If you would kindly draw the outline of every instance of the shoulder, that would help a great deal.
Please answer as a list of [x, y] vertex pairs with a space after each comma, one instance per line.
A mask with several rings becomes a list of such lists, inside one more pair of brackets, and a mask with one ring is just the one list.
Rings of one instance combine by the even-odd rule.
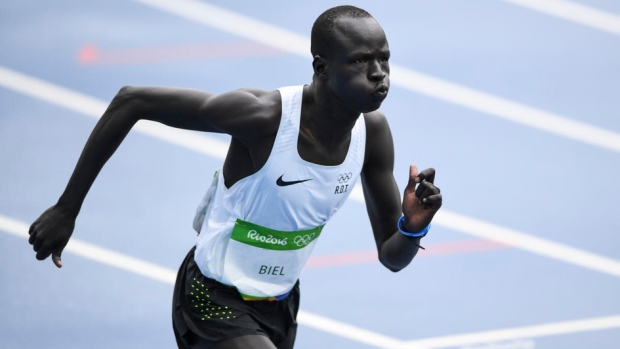
[[386, 117], [384, 113], [380, 109], [372, 112], [364, 114], [364, 118], [368, 137], [367, 138], [367, 142], [380, 141], [385, 141], [384, 137], [388, 137], [391, 142], [391, 133], [389, 125]]
[[243, 138], [256, 136], [260, 137], [277, 131], [279, 124], [282, 109], [281, 104], [281, 97], [279, 91], [275, 90], [271, 91], [253, 88], [243, 88], [216, 95], [209, 99], [206, 103], [206, 110], [217, 115], [221, 115], [236, 125], [235, 129], [235, 133]]
[[253, 88], [243, 88], [216, 95], [207, 102], [213, 107], [223, 107], [230, 108], [239, 112], [245, 115], [251, 115], [257, 113], [262, 115], [265, 114], [272, 114], [281, 110], [281, 98], [279, 92], [276, 90], [270, 91]]

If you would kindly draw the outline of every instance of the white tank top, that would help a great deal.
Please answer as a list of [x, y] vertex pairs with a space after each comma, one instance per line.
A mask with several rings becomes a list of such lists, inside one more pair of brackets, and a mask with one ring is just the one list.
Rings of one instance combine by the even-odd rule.
[[351, 132], [351, 140], [346, 157], [342, 164], [334, 166], [320, 165], [303, 160], [298, 153], [298, 141], [303, 90], [303, 86], [279, 88], [282, 101], [282, 116], [271, 154], [262, 168], [254, 174], [240, 180], [226, 189], [222, 171], [217, 171], [207, 194], [198, 208], [193, 227], [199, 232], [195, 254], [195, 261], [203, 274], [224, 284], [236, 287], [245, 299], [278, 299], [289, 292], [297, 280], [323, 227], [342, 205], [352, 190], [360, 175], [364, 159], [366, 134], [364, 118], [361, 114]]

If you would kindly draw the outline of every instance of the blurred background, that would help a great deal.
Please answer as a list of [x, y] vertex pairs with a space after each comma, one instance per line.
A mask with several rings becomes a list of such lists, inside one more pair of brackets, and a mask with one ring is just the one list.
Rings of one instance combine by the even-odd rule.
[[[302, 308], [296, 348], [458, 348], [462, 349], [617, 348], [620, 341], [620, 180], [620, 2], [608, 0], [556, 1], [501, 0], [375, 1], [355, 0], [348, 3], [368, 10], [385, 29], [392, 53], [392, 89], [382, 108], [391, 123], [396, 151], [395, 178], [404, 190], [410, 164], [437, 169], [436, 183], [444, 194], [444, 206], [422, 244], [426, 247], [406, 270], [393, 274], [378, 263], [362, 195], [357, 191], [326, 228], [302, 277]], [[188, 87], [218, 93], [242, 87], [274, 88], [310, 83], [312, 74], [308, 35], [314, 19], [324, 10], [343, 3], [331, 1], [254, 1], [140, 0], [80, 1], [2, 0], [0, 4], [0, 256], [0, 348], [175, 348], [170, 314], [173, 285], [177, 268], [196, 239], [190, 222], [214, 171], [221, 166], [228, 139], [221, 135], [180, 132], [144, 122], [138, 124], [100, 174], [80, 212], [72, 242], [63, 253], [63, 269], [56, 269], [50, 260], [37, 261], [27, 239], [27, 227], [60, 196], [92, 128], [118, 90], [125, 85], [158, 85]]]

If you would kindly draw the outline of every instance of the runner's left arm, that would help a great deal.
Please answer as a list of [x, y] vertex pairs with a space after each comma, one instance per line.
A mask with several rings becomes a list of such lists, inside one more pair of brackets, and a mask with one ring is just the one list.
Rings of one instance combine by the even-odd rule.
[[415, 256], [418, 251], [421, 239], [403, 235], [397, 228], [397, 223], [401, 216], [405, 216], [403, 227], [406, 232], [421, 232], [430, 222], [442, 203], [442, 197], [439, 190], [434, 184], [435, 169], [430, 168], [419, 173], [415, 165], [411, 165], [409, 171], [409, 180], [401, 203], [400, 192], [393, 176], [394, 162], [394, 152], [392, 135], [385, 117], [381, 112], [377, 111], [366, 115], [367, 139], [365, 162], [362, 172], [362, 182], [367, 209], [378, 251], [380, 261], [387, 268], [395, 272], [400, 270], [407, 266]]

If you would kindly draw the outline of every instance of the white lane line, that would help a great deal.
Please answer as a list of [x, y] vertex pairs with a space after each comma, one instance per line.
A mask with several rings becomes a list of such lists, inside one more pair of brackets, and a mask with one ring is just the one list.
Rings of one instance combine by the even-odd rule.
[[205, 2], [193, 0], [177, 0], [173, 1], [165, 0], [133, 0], [145, 5], [157, 8], [163, 11], [206, 25], [217, 28], [224, 31], [262, 43], [268, 46], [274, 47], [284, 52], [301, 55], [306, 58], [311, 58], [310, 49], [310, 42], [306, 37], [270, 24]]
[[[588, 252], [547, 240], [453, 212], [442, 208], [434, 220], [434, 224], [479, 237], [516, 247], [548, 257], [615, 276], [620, 276], [620, 262]], [[79, 93], [0, 67], [0, 85], [42, 100], [97, 118], [106, 110], [106, 103]], [[227, 144], [202, 134], [175, 129], [152, 122], [144, 122], [139, 124], [133, 129], [139, 132], [173, 144], [211, 156], [223, 159], [227, 152]], [[352, 200], [364, 202], [363, 192], [360, 187], [356, 185], [351, 195]]]
[[590, 7], [570, 1], [558, 0], [503, 0], [503, 1], [531, 9], [581, 24], [587, 26], [617, 35], [620, 35], [620, 16], [601, 10]]
[[[307, 322], [312, 322], [314, 328], [354, 341], [360, 342], [360, 335], [364, 339], [363, 343], [379, 348], [392, 349], [404, 347], [403, 346], [406, 342], [357, 327], [328, 318], [305, 312], [303, 314], [299, 313], [299, 318]], [[425, 347], [414, 343], [407, 349], [425, 349]]]
[[[446, 336], [434, 337], [409, 341], [403, 341], [302, 310], [299, 310], [298, 320], [301, 324], [358, 342], [378, 348], [393, 349], [408, 349], [441, 348], [501, 341], [506, 340], [567, 334], [616, 328], [620, 327], [620, 315], [554, 323], [480, 332]], [[176, 272], [171, 269], [82, 241], [73, 238], [63, 251], [106, 265], [170, 285], [174, 285], [176, 278]], [[27, 239], [29, 225], [24, 222], [16, 220], [0, 214], [0, 230], [23, 239]]]
[[[120, 253], [85, 242], [78, 239], [72, 238], [63, 251], [70, 253], [110, 266], [140, 275], [150, 279], [174, 285], [176, 278], [176, 272], [167, 268]], [[10, 234], [17, 236], [21, 238], [28, 239], [29, 224], [11, 218], [0, 214], [0, 229]], [[51, 263], [48, 259], [51, 268]]]
[[[395, 64], [391, 64], [392, 71], [390, 77], [393, 85], [497, 117], [571, 139], [617, 152], [620, 152], [620, 134], [584, 123], [572, 120], [566, 117], [528, 106], [415, 71]], [[231, 33], [269, 45], [282, 51], [306, 58], [311, 58], [309, 38], [293, 32], [211, 4], [195, 0], [132, 0], [140, 3]]]
[[[99, 119], [107, 108], [108, 103], [69, 89], [0, 66], [0, 85], [29, 96], [94, 118]], [[139, 132], [176, 145], [211, 156], [223, 158], [227, 152], [228, 144], [212, 137], [201, 136], [197, 133], [173, 128], [152, 122], [141, 121], [132, 128]]]
[[548, 240], [507, 228], [450, 211], [441, 209], [433, 220], [433, 224], [437, 224], [447, 228], [451, 229], [518, 248], [561, 261], [614, 276], [620, 278], [620, 263], [619, 261]]
[[[72, 238], [63, 251], [112, 267], [171, 285], [175, 284], [177, 271], [121, 253], [94, 245], [75, 238]], [[379, 348], [395, 348], [401, 346], [405, 342], [370, 331], [305, 311], [301, 309], [298, 314], [298, 323], [361, 343]], [[0, 230], [24, 239], [28, 239], [29, 224], [0, 214]], [[51, 265], [51, 261], [47, 260], [51, 268], [56, 268]], [[422, 347], [415, 345], [416, 349], [424, 349]]]
[[0, 66], [0, 85], [6, 88], [32, 97], [82, 114], [99, 118], [106, 109], [109, 103], [105, 103], [99, 100], [78, 92], [67, 89], [62, 87], [22, 73]]
[[507, 340], [522, 339], [568, 334], [616, 328], [620, 328], [620, 315], [615, 316], [601, 317], [572, 321], [568, 321], [521, 327], [456, 335], [436, 337], [410, 341], [398, 348], [401, 349], [415, 349], [421, 346], [429, 348], [443, 348], [503, 341]]
[[519, 124], [558, 135], [577, 141], [607, 149], [616, 152], [620, 152], [620, 134], [542, 110], [525, 105], [456, 84], [407, 69], [396, 66], [391, 69], [400, 86], [417, 92], [481, 112], [490, 115]]

